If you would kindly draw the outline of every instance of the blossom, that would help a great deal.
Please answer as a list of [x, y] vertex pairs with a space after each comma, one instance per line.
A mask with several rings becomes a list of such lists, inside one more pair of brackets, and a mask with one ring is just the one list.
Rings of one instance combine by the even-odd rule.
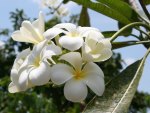
[[[9, 87], [9, 91], [13, 93], [20, 91], [24, 91], [34, 86], [38, 86], [43, 85], [49, 82], [50, 78], [50, 65], [51, 65], [47, 60], [47, 58], [52, 59], [51, 57], [54, 55], [61, 54], [61, 49], [57, 46], [53, 44], [47, 45], [47, 41], [45, 40], [40, 43], [34, 46], [33, 50], [30, 53], [26, 58], [20, 67], [18, 67], [18, 73], [16, 78], [13, 77], [15, 76], [12, 76], [13, 80], [14, 78], [15, 80], [15, 82], [13, 82], [14, 86], [18, 88], [17, 90], [11, 87]], [[54, 62], [53, 60], [52, 62]]]
[[54, 84], [59, 85], [66, 83], [64, 87], [64, 94], [67, 100], [74, 102], [79, 102], [83, 101], [86, 97], [88, 92], [87, 90], [87, 86], [96, 94], [100, 97], [103, 93], [105, 88], [104, 81], [104, 75], [102, 71], [99, 67], [99, 66], [92, 62], [87, 63], [84, 65], [83, 65], [81, 56], [79, 52], [71, 52], [66, 54], [65, 54], [60, 57], [60, 60], [64, 60], [70, 64], [70, 65], [65, 64], [61, 63], [59, 64], [55, 64], [51, 69], [51, 79]]
[[84, 36], [84, 35], [87, 31], [94, 30], [98, 31], [98, 29], [90, 27], [79, 27], [81, 26], [77, 27], [76, 25], [69, 23], [61, 23], [63, 24], [58, 24], [53, 27], [55, 28], [59, 28], [64, 29], [66, 30], [62, 33], [65, 33], [65, 35], [60, 37], [59, 40], [60, 45], [66, 49], [70, 50], [71, 51], [77, 50], [83, 45], [84, 39], [83, 40]]
[[57, 8], [58, 6], [61, 2], [61, 0], [41, 0], [42, 7], [43, 6], [47, 6], [53, 8]]
[[112, 56], [111, 45], [110, 41], [109, 39], [105, 39], [103, 35], [99, 32], [95, 31], [90, 31], [89, 33], [88, 31], [87, 38], [86, 37], [85, 42], [82, 48], [82, 55], [84, 60], [89, 62], [90, 61], [98, 62], [107, 60], [108, 59]]
[[69, 13], [68, 9], [63, 5], [62, 5], [58, 8], [57, 13], [57, 15], [60, 16], [67, 16]]
[[8, 88], [9, 92], [14, 93], [15, 92], [19, 92], [20, 90], [18, 82], [19, 77], [19, 73], [17, 72], [19, 72], [19, 68], [23, 63], [25, 59], [29, 54], [31, 51], [29, 48], [27, 49], [26, 49], [19, 53], [16, 58], [14, 62], [14, 64], [11, 70], [11, 81], [13, 82], [10, 83]]
[[45, 28], [44, 21], [44, 17], [42, 12], [39, 13], [39, 18], [33, 22], [31, 23], [30, 21], [26, 21], [26, 20], [22, 22], [22, 26], [21, 26], [20, 30], [14, 32], [12, 35], [13, 40], [21, 42], [27, 42], [31, 43], [36, 44], [44, 40], [44, 36], [43, 35]]
[[4, 48], [5, 43], [1, 41], [0, 42], [0, 50]]

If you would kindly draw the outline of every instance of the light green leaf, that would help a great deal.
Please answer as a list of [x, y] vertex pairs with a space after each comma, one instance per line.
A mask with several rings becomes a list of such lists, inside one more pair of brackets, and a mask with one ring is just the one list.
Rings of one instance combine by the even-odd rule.
[[128, 4], [124, 2], [119, 0], [119, 3], [122, 3], [120, 4], [118, 4], [118, 0], [102, 0], [102, 3], [101, 0], [98, 1], [100, 2], [96, 3], [89, 0], [71, 0], [73, 1], [84, 6], [85, 7], [89, 8], [103, 14], [116, 20], [121, 22], [122, 23], [126, 24], [130, 23], [134, 21], [138, 21], [137, 17], [139, 16], [135, 13], [135, 12]]
[[96, 95], [87, 106], [84, 112], [87, 113], [127, 113], [129, 106], [137, 88], [138, 84], [142, 74], [144, 66], [145, 61], [149, 53], [150, 49], [149, 50], [142, 60], [139, 60], [129, 66], [119, 75], [107, 84], [106, 89], [102, 97], [96, 97]]

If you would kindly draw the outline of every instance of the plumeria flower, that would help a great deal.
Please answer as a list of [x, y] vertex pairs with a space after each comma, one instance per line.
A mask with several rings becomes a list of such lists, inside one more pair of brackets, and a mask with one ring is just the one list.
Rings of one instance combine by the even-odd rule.
[[4, 42], [0, 41], [0, 50], [4, 48], [5, 44]]
[[103, 93], [105, 88], [104, 81], [104, 75], [102, 71], [99, 67], [99, 66], [92, 62], [90, 62], [84, 65], [82, 64], [82, 60], [81, 56], [79, 52], [72, 52], [65, 54], [60, 57], [60, 60], [64, 60], [70, 64], [70, 65], [60, 63], [55, 65], [51, 68], [51, 79], [54, 84], [59, 85], [66, 83], [64, 87], [64, 94], [67, 100], [74, 102], [79, 102], [83, 101], [86, 97], [88, 92], [87, 86], [96, 94], [100, 97]]
[[[46, 39], [47, 34], [48, 32], [48, 37], [50, 38], [54, 38], [56, 36], [61, 32], [63, 31], [61, 30], [56, 28], [52, 28], [47, 31], [46, 33], [44, 32], [45, 30], [44, 17], [42, 12], [39, 13], [39, 18], [32, 23], [29, 21], [23, 21], [22, 26], [20, 29], [20, 30], [14, 32], [12, 35], [13, 40], [21, 42], [26, 42], [30, 43], [37, 44], [41, 42]], [[59, 32], [56, 32], [57, 31]]]
[[42, 12], [39, 13], [39, 18], [32, 23], [29, 21], [23, 21], [22, 25], [20, 29], [20, 30], [14, 32], [12, 35], [13, 40], [21, 42], [27, 42], [35, 44], [37, 44], [45, 39], [43, 35], [45, 28], [44, 21], [44, 17]]
[[[51, 69], [50, 66], [51, 64], [45, 59], [49, 58], [52, 59], [51, 57], [54, 55], [61, 54], [61, 49], [57, 46], [53, 44], [49, 45], [47, 45], [47, 41], [45, 41], [45, 40], [40, 43], [34, 46], [34, 47], [32, 51], [27, 57], [23, 63], [20, 67], [19, 69], [17, 78], [14, 78], [16, 82], [14, 84], [19, 87], [17, 88], [20, 90], [10, 89], [12, 90], [8, 90], [13, 93], [16, 92], [20, 91], [24, 91], [31, 87], [43, 85], [48, 83], [50, 79], [50, 73]], [[53, 60], [52, 62], [54, 62]]]
[[61, 5], [57, 10], [57, 15], [61, 17], [63, 16], [67, 16], [69, 13], [68, 9], [63, 5]]
[[84, 34], [89, 31], [91, 30], [95, 30], [98, 31], [98, 29], [90, 27], [79, 27], [81, 26], [77, 27], [76, 25], [69, 23], [61, 23], [63, 24], [58, 24], [55, 26], [53, 27], [55, 28], [59, 28], [64, 29], [67, 31], [65, 32], [66, 31], [62, 32], [66, 34], [65, 35], [60, 37], [59, 40], [60, 45], [66, 49], [70, 50], [71, 51], [78, 50], [83, 44], [84, 40], [83, 37], [84, 39]]
[[14, 62], [14, 64], [11, 70], [11, 81], [12, 81], [9, 85], [8, 89], [10, 93], [19, 92], [20, 90], [18, 82], [19, 76], [19, 72], [18, 74], [20, 66], [22, 65], [26, 57], [30, 54], [31, 50], [29, 48], [27, 49], [26, 49], [19, 53], [16, 58]]
[[105, 39], [103, 35], [99, 32], [95, 31], [90, 31], [90, 33], [89, 31], [85, 40], [85, 42], [82, 48], [82, 55], [84, 60], [90, 62], [90, 61], [97, 62], [104, 61], [108, 59], [112, 56], [111, 45], [110, 41], [109, 39]]
[[58, 7], [58, 5], [63, 1], [61, 0], [41, 0], [42, 7], [43, 6], [54, 8], [54, 9]]

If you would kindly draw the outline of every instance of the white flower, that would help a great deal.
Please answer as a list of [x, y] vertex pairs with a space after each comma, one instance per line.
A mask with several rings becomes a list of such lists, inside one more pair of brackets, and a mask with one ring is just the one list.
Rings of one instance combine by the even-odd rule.
[[85, 40], [85, 42], [82, 48], [82, 56], [84, 60], [85, 61], [91, 62], [89, 61], [97, 62], [104, 61], [108, 59], [112, 56], [111, 45], [110, 41], [109, 39], [105, 39], [101, 33], [96, 31], [90, 31], [90, 33], [89, 31], [87, 35], [86, 33], [87, 36]]
[[87, 90], [87, 86], [95, 93], [99, 96], [101, 96], [103, 93], [105, 88], [104, 81], [104, 75], [101, 69], [95, 63], [91, 62], [88, 63], [83, 66], [81, 56], [79, 52], [70, 52], [60, 57], [60, 60], [64, 60], [70, 64], [72, 65], [72, 67], [66, 64], [58, 64], [54, 65], [51, 69], [51, 79], [53, 83], [58, 85], [62, 84], [66, 82], [65, 86], [64, 87], [64, 94], [66, 98], [67, 99], [73, 102], [79, 102], [83, 101], [86, 97], [88, 92]]
[[42, 12], [39, 13], [39, 18], [32, 23], [29, 21], [23, 21], [22, 25], [20, 29], [20, 30], [14, 32], [12, 35], [13, 40], [21, 42], [27, 42], [31, 43], [36, 44], [44, 40], [43, 34], [45, 29], [44, 21], [44, 17]]
[[57, 8], [58, 6], [62, 1], [60, 0], [41, 0], [42, 7], [43, 6], [45, 6], [53, 8]]
[[5, 44], [4, 42], [0, 41], [0, 50], [4, 48]]
[[94, 30], [98, 31], [98, 29], [90, 27], [79, 27], [81, 26], [77, 27], [76, 25], [69, 23], [61, 23], [63, 24], [58, 24], [55, 26], [53, 27], [55, 28], [59, 28], [64, 29], [66, 30], [65, 35], [60, 37], [59, 42], [61, 46], [71, 51], [77, 50], [83, 45], [84, 39], [83, 41], [84, 35], [87, 31]]
[[[13, 84], [18, 87], [19, 90], [11, 89], [13, 88], [9, 87], [9, 91], [13, 93], [20, 91], [24, 91], [31, 87], [36, 86], [44, 85], [45, 84], [49, 82], [50, 78], [50, 66], [51, 64], [45, 59], [49, 58], [51, 60], [53, 55], [61, 54], [61, 49], [53, 44], [49, 45], [47, 45], [47, 41], [42, 41], [42, 42], [34, 46], [33, 50], [32, 51], [27, 57], [20, 67], [19, 69], [17, 78], [14, 78], [16, 82]], [[52, 62], [54, 62], [53, 60]]]
[[25, 59], [29, 54], [31, 52], [29, 48], [24, 50], [18, 54], [16, 60], [15, 58], [14, 64], [11, 71], [11, 81], [13, 82], [10, 83], [8, 88], [9, 92], [14, 93], [15, 92], [19, 92], [20, 90], [18, 82], [19, 76], [19, 72], [18, 74], [20, 66], [22, 65]]
[[58, 16], [67, 16], [69, 13], [68, 9], [64, 6], [66, 5], [61, 5], [57, 10], [57, 11]]

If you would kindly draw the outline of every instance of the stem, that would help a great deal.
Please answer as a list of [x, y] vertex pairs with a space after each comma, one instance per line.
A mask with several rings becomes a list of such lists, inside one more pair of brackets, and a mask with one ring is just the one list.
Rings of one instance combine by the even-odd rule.
[[142, 26], [146, 28], [150, 31], [150, 26], [148, 26], [148, 25], [141, 22], [133, 22], [135, 23], [131, 23], [127, 25], [122, 28], [112, 36], [110, 40], [111, 42], [115, 40], [121, 33], [128, 29], [132, 27], [138, 26]]
[[149, 37], [150, 37], [148, 34], [137, 27], [135, 29]]
[[150, 16], [148, 11], [145, 6], [143, 2], [143, 0], [139, 0], [139, 2], [142, 8], [149, 20], [150, 20]]

